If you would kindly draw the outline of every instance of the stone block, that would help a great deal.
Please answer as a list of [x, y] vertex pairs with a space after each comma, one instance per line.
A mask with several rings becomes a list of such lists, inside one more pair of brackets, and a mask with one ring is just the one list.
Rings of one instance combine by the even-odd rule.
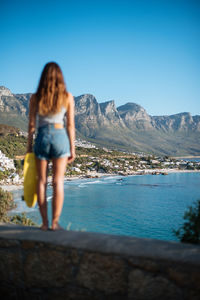
[[11, 300], [12, 299], [17, 299], [17, 291], [14, 285], [8, 284], [10, 283], [0, 282], [0, 291], [1, 299]]
[[73, 265], [78, 265], [80, 261], [81, 255], [82, 257], [82, 252], [76, 249], [71, 249], [70, 252], [70, 257]]
[[13, 282], [15, 284], [22, 283], [23, 268], [22, 263], [22, 256], [19, 250], [17, 249], [11, 249], [5, 248], [7, 249], [0, 250], [0, 268], [1, 280], [10, 282], [12, 286]]
[[162, 275], [157, 275], [149, 273], [140, 270], [134, 269], [136, 270], [131, 271], [129, 275], [129, 288], [128, 299], [145, 300], [143, 299], [154, 300], [180, 300], [184, 299], [183, 295], [183, 291], [176, 286], [167, 279], [161, 276]]
[[45, 294], [46, 294], [46, 299], [49, 300], [66, 300], [64, 299], [71, 300], [102, 300], [102, 297], [97, 294], [96, 292], [92, 292], [86, 289], [77, 287], [72, 287], [70, 288], [69, 287], [62, 289], [63, 288], [55, 289], [48, 289]]
[[125, 294], [127, 289], [127, 282], [126, 277], [127, 273], [126, 266], [124, 262], [121, 258], [113, 256], [96, 253], [85, 253], [82, 260], [80, 264], [79, 271], [77, 277], [77, 279], [80, 285], [85, 287], [91, 290], [98, 290], [103, 292], [106, 294], [111, 294], [116, 293]]
[[199, 300], [200, 298], [200, 292], [198, 291], [190, 291], [186, 299], [191, 300]]
[[135, 268], [141, 269], [152, 272], [159, 272], [160, 268], [160, 263], [153, 260], [142, 258], [130, 258], [127, 260], [130, 267], [134, 269]]
[[188, 286], [187, 287], [191, 289], [192, 288], [198, 290], [200, 294], [200, 270], [197, 268], [192, 267], [188, 268], [184, 267], [174, 268], [171, 267], [167, 269], [170, 280], [171, 279], [179, 285], [184, 287]]
[[20, 242], [16, 240], [2, 239], [0, 239], [0, 248], [7, 248], [16, 247], [20, 245]]
[[36, 242], [26, 240], [21, 242], [21, 247], [26, 250], [27, 250], [31, 249], [36, 248]]
[[69, 251], [70, 250], [65, 247], [61, 245], [61, 246], [55, 244], [51, 244], [49, 243], [44, 245], [46, 246], [44, 247], [48, 247], [49, 249], [56, 250], [56, 251], [68, 253]]
[[25, 262], [24, 266], [25, 282], [26, 286], [33, 287], [45, 287], [49, 286], [54, 287], [60, 287], [65, 286], [66, 283], [72, 281], [72, 276], [73, 270], [69, 256], [64, 253], [53, 250], [47, 249], [49, 248], [43, 249], [43, 248], [28, 253]]

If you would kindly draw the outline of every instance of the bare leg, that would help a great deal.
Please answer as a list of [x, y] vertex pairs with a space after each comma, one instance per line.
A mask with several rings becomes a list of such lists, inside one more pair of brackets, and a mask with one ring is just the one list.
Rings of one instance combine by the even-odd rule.
[[52, 229], [55, 230], [61, 229], [61, 228], [58, 223], [60, 215], [62, 211], [63, 204], [64, 198], [64, 174], [66, 170], [67, 161], [67, 157], [63, 158], [54, 158], [52, 159], [53, 163], [53, 197], [52, 206], [53, 214], [52, 225]]
[[38, 176], [37, 189], [38, 202], [41, 216], [42, 218], [42, 223], [43, 221], [41, 228], [42, 230], [46, 230], [48, 229], [48, 225], [47, 206], [46, 195], [47, 181], [48, 163], [48, 161], [46, 160], [41, 160], [37, 158], [36, 159], [36, 163]]

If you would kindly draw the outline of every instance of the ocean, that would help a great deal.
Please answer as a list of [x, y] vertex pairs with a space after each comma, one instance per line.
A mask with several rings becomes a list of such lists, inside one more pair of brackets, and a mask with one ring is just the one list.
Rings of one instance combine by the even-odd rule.
[[[142, 175], [125, 177], [121, 176], [104, 177], [95, 179], [82, 179], [65, 182], [65, 199], [62, 214], [60, 220], [61, 226], [73, 230], [84, 230], [90, 232], [98, 232], [121, 235], [150, 238], [165, 240], [177, 240], [172, 231], [174, 229], [178, 229], [183, 223], [183, 217], [185, 210], [200, 198], [200, 173], [171, 173], [168, 175]], [[41, 220], [37, 207], [32, 209], [26, 207], [24, 202], [20, 200], [22, 192], [21, 190], [14, 192], [14, 197], [18, 206], [14, 213], [25, 211], [28, 217], [32, 218], [36, 222], [40, 224]], [[52, 191], [50, 186], [47, 193], [49, 215], [51, 219], [51, 207]]]

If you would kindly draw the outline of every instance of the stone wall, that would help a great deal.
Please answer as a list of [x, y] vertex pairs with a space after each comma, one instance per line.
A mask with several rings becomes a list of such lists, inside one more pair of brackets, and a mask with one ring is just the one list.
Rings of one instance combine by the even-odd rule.
[[154, 299], [169, 300], [200, 299], [200, 247], [180, 243], [113, 235], [73, 231], [43, 232], [37, 228], [0, 224], [0, 291], [1, 299], [54, 299], [89, 299], [93, 300], [114, 299]]

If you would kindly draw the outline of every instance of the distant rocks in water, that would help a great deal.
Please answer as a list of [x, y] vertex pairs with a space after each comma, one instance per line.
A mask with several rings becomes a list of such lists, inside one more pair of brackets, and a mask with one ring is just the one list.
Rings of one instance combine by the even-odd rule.
[[153, 174], [151, 175], [168, 175], [168, 173], [167, 172], [156, 171], [151, 173]]

